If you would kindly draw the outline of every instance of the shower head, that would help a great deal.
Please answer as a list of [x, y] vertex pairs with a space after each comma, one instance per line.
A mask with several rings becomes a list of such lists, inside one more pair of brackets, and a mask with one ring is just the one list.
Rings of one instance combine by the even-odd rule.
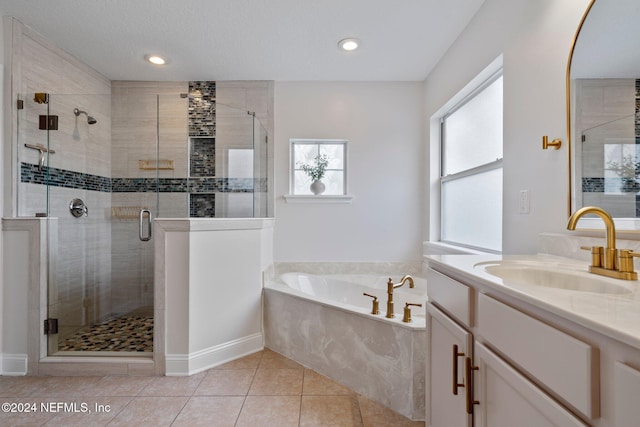
[[88, 113], [84, 111], [77, 109], [79, 108], [74, 108], [73, 112], [76, 117], [77, 117], [81, 114], [83, 114], [87, 116], [87, 122], [89, 125], [97, 123], [97, 120], [93, 117], [88, 115]]

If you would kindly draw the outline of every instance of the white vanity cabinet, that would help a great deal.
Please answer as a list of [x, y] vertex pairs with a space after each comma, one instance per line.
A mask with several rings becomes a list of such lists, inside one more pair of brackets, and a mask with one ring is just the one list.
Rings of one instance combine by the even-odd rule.
[[631, 427], [640, 425], [640, 371], [624, 363], [618, 361], [614, 363], [614, 389], [615, 413], [616, 425], [621, 426], [627, 426]]
[[464, 374], [465, 358], [471, 355], [472, 343], [472, 335], [452, 320], [448, 316], [431, 304], [427, 303], [428, 364], [427, 369], [427, 394], [426, 408], [429, 425], [433, 427], [472, 427], [472, 416], [466, 412], [466, 394]]
[[[539, 382], [562, 395], [568, 391], [568, 400], [584, 406], [586, 412], [598, 410], [592, 408], [594, 392], [591, 376], [594, 364], [594, 352], [589, 346], [515, 310], [480, 293], [474, 288], [430, 268], [427, 274], [429, 288], [429, 302], [427, 306], [427, 427], [503, 427], [588, 426], [535, 383]], [[543, 379], [524, 376], [522, 365], [516, 365], [521, 357], [525, 366]], [[567, 382], [556, 375], [566, 369], [574, 372]], [[580, 358], [578, 365], [563, 356]], [[504, 357], [505, 353], [516, 358], [510, 362]], [[556, 352], [546, 344], [558, 347]]]

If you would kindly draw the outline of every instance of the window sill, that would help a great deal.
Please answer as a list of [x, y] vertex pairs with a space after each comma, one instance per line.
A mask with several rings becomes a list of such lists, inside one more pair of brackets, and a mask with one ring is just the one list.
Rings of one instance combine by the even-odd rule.
[[351, 204], [353, 196], [349, 195], [283, 195], [286, 203], [302, 204], [300, 203], [313, 203], [336, 204]]

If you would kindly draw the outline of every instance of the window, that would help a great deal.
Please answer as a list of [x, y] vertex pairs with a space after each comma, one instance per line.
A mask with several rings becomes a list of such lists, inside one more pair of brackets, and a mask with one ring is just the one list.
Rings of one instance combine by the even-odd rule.
[[347, 180], [346, 176], [347, 158], [347, 140], [307, 139], [290, 139], [290, 155], [291, 159], [290, 172], [290, 195], [304, 195], [309, 196], [314, 194], [311, 190], [312, 179], [303, 169], [303, 165], [316, 166], [318, 158], [326, 158], [327, 165], [324, 177], [320, 180], [325, 184], [325, 189], [320, 196], [342, 196], [347, 194]]
[[440, 134], [440, 153], [441, 157], [440, 188], [441, 205], [440, 236], [441, 241], [467, 247], [496, 252], [500, 252], [502, 248], [502, 173], [503, 139], [503, 107], [502, 72], [500, 71], [484, 82], [442, 116]]

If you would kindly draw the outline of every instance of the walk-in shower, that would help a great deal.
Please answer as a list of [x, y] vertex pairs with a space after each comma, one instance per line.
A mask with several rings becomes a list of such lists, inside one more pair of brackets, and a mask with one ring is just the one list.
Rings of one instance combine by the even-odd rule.
[[[46, 216], [48, 224], [48, 355], [151, 355], [154, 339], [154, 235], [151, 231], [154, 218], [269, 217], [267, 199], [267, 132], [255, 115], [246, 109], [215, 102], [215, 82], [202, 82], [200, 89], [208, 98], [182, 98], [179, 93], [189, 92], [186, 82], [182, 91], [164, 94], [151, 94], [148, 85], [136, 82], [112, 82], [111, 94], [105, 95], [49, 94], [45, 103], [32, 102], [33, 95], [23, 94], [24, 108], [18, 112], [16, 202], [18, 217]], [[58, 130], [38, 130], [38, 116], [58, 116]], [[70, 203], [79, 198], [87, 208], [86, 214], [75, 216], [70, 213]], [[79, 116], [86, 116], [91, 127], [77, 125]], [[47, 148], [42, 150], [29, 149], [25, 144]]]

